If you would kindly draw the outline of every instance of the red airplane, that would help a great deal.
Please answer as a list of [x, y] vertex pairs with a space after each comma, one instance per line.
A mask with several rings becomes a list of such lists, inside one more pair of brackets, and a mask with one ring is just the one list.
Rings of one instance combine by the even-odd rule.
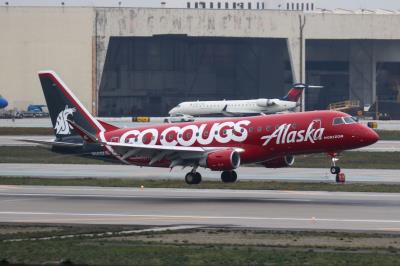
[[326, 153], [332, 157], [331, 174], [340, 174], [340, 168], [335, 163], [340, 152], [370, 145], [378, 141], [379, 137], [373, 130], [357, 122], [349, 115], [341, 112], [331, 111], [318, 111], [250, 117], [231, 118], [205, 121], [154, 125], [131, 128], [119, 128], [95, 118], [89, 113], [58, 76], [53, 71], [40, 71], [39, 76], [50, 114], [56, 137], [55, 141], [34, 141], [43, 144], [49, 144], [56, 149], [61, 147], [64, 152], [70, 148], [74, 151], [107, 155], [124, 163], [134, 165], [172, 168], [176, 166], [191, 167], [191, 171], [186, 174], [185, 181], [189, 184], [197, 184], [201, 182], [201, 175], [197, 171], [198, 167], [208, 168], [214, 171], [221, 171], [221, 181], [226, 182], [234, 182], [238, 179], [235, 170], [242, 164], [260, 164], [268, 168], [277, 168], [291, 166], [294, 162], [294, 156], [299, 154]]

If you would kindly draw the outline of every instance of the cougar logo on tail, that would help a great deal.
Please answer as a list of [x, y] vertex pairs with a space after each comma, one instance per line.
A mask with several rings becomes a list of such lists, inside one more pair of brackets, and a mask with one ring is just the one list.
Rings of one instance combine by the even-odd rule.
[[56, 134], [59, 135], [68, 135], [72, 132], [69, 130], [73, 128], [68, 124], [67, 120], [69, 115], [73, 115], [73, 114], [76, 110], [76, 108], [68, 108], [68, 105], [66, 105], [65, 110], [61, 111], [58, 115], [54, 129], [56, 130]]

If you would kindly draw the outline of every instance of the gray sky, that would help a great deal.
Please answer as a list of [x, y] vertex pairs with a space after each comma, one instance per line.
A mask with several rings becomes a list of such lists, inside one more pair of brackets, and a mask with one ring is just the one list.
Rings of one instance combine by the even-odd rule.
[[[8, 2], [10, 6], [60, 6], [62, 1], [67, 6], [117, 6], [120, 1], [122, 6], [131, 6], [154, 7], [159, 7], [162, 1], [166, 2], [168, 7], [185, 7], [187, 0], [0, 0], [0, 5], [5, 5], [5, 2]], [[400, 0], [309, 0], [314, 2], [317, 7], [331, 9], [339, 8], [352, 9], [358, 9], [362, 8], [367, 9], [381, 9], [400, 10]], [[268, 3], [268, 6], [276, 6], [280, 3], [286, 3], [286, 0], [264, 0]], [[237, 0], [240, 1], [246, 1], [257, 2], [257, 0]], [[298, 1], [301, 2], [301, 0], [287, 0], [289, 2], [294, 2]], [[202, 0], [207, 2], [212, 1], [218, 1], [216, 0]], [[194, 2], [194, 0], [189, 1]]]

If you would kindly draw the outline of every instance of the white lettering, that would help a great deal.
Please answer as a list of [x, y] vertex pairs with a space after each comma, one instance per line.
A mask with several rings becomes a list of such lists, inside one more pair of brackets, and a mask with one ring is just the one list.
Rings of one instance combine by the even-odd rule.
[[[170, 146], [182, 145], [183, 146], [193, 146], [196, 142], [201, 145], [210, 145], [214, 140], [220, 143], [227, 143], [231, 141], [242, 142], [246, 140], [248, 136], [248, 131], [244, 126], [250, 125], [250, 121], [246, 120], [241, 120], [243, 121], [233, 122], [229, 121], [221, 123], [212, 123], [210, 130], [206, 130], [208, 124], [201, 124], [200, 127], [196, 125], [188, 125], [182, 128], [175, 126], [169, 127], [163, 130], [160, 134], [160, 141], [161, 145]], [[159, 131], [154, 128], [149, 128], [142, 131], [136, 130], [130, 130], [122, 134], [120, 141], [122, 143], [131, 143], [155, 145], [157, 142], [159, 135]]]
[[262, 140], [264, 140], [263, 146], [268, 145], [274, 138], [276, 144], [307, 142], [315, 143], [315, 141], [323, 139], [324, 128], [314, 129], [314, 121], [308, 126], [307, 131], [303, 130], [295, 131], [297, 130], [289, 131], [290, 127], [291, 129], [291, 124], [284, 124], [278, 127], [272, 134], [261, 137]]

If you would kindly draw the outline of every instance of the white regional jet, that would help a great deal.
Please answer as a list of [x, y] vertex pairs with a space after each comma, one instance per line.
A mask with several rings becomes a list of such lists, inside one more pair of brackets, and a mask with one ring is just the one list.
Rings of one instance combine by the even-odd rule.
[[194, 116], [213, 115], [236, 116], [255, 114], [271, 114], [286, 111], [293, 109], [298, 105], [297, 102], [301, 95], [305, 87], [311, 87], [305, 84], [295, 84], [289, 91], [287, 95], [281, 99], [265, 99], [265, 98], [245, 100], [233, 100], [211, 101], [204, 101], [182, 102], [169, 111], [169, 116], [186, 115]]

